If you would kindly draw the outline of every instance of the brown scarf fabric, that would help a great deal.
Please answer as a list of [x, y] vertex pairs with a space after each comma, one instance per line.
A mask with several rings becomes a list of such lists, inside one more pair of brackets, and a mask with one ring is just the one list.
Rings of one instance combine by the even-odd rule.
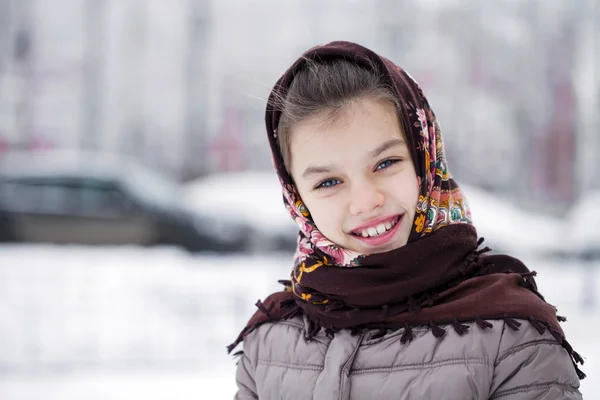
[[258, 310], [228, 350], [232, 351], [246, 336], [261, 324], [291, 318], [302, 313], [307, 316], [311, 326], [305, 337], [309, 339], [323, 328], [329, 336], [341, 329], [379, 329], [383, 335], [387, 329], [404, 329], [401, 342], [412, 341], [412, 327], [427, 326], [436, 337], [443, 337], [449, 327], [462, 335], [469, 329], [465, 322], [476, 322], [480, 330], [493, 326], [486, 320], [504, 320], [509, 328], [518, 330], [522, 323], [517, 320], [526, 320], [541, 334], [548, 330], [569, 353], [580, 379], [586, 377], [575, 364], [584, 362], [566, 340], [554, 307], [548, 304], [538, 290], [532, 273], [517, 259], [502, 255], [488, 255], [489, 248], [478, 249], [481, 243], [473, 226], [467, 201], [449, 172], [444, 154], [441, 132], [434, 114], [419, 87], [406, 72], [386, 59], [361, 46], [346, 42], [334, 42], [309, 50], [285, 73], [275, 86], [270, 100], [284, 96], [296, 72], [303, 67], [306, 59], [323, 62], [338, 58], [349, 59], [382, 75], [394, 90], [402, 107], [399, 111], [421, 187], [413, 228], [407, 245], [387, 253], [364, 255], [340, 248], [322, 235], [312, 220], [284, 166], [277, 144], [277, 127], [280, 111], [268, 105], [266, 115], [267, 131], [275, 165], [282, 184], [285, 205], [299, 227], [298, 249], [289, 281], [280, 281], [286, 288], [257, 303]]

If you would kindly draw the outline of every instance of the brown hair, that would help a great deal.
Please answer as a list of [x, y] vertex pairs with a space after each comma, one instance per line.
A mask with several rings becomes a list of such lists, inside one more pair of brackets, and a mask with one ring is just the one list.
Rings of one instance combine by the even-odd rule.
[[389, 101], [399, 110], [399, 102], [393, 91], [380, 74], [371, 69], [344, 59], [338, 59], [327, 62], [322, 62], [306, 59], [304, 67], [295, 76], [285, 96], [275, 99], [274, 109], [281, 111], [281, 115], [277, 128], [277, 142], [286, 168], [290, 173], [290, 166], [291, 156], [290, 152], [291, 132], [295, 125], [310, 118], [320, 117], [322, 124], [332, 124], [344, 114], [345, 106], [353, 102], [366, 98], [379, 101]]

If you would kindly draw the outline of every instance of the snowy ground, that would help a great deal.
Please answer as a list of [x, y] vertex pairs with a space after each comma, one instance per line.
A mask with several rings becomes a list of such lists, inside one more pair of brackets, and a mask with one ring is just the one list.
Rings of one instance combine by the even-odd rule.
[[[278, 288], [276, 280], [286, 277], [291, 259], [287, 255], [247, 258], [228, 256], [209, 256], [193, 257], [174, 248], [152, 249], [120, 248], [105, 249], [76, 247], [0, 247], [0, 400], [43, 398], [47, 400], [96, 399], [231, 399], [235, 391], [234, 364], [225, 350], [253, 310], [255, 301]], [[590, 376], [582, 384], [582, 392], [589, 395], [600, 391], [600, 382], [594, 377], [600, 369], [600, 362], [593, 356], [600, 353], [600, 345], [593, 335], [600, 329], [600, 298], [594, 299], [589, 293], [600, 290], [600, 269], [586, 269], [582, 264], [525, 260], [539, 274], [538, 280], [542, 293], [570, 320], [563, 326], [574, 348], [588, 359], [583, 369]]]

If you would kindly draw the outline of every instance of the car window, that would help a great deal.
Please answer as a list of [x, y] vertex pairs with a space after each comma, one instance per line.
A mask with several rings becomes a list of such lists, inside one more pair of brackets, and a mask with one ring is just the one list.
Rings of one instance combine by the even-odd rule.
[[3, 192], [3, 207], [15, 212], [96, 217], [120, 217], [131, 211], [131, 202], [119, 189], [105, 182], [87, 181], [71, 182], [73, 181], [48, 180], [50, 181], [22, 181], [10, 182], [5, 185]]
[[108, 217], [118, 217], [130, 212], [132, 208], [131, 200], [123, 193], [115, 187], [105, 186], [88, 182], [81, 185], [81, 213], [84, 215], [92, 215]]
[[2, 199], [2, 204], [4, 208], [10, 211], [21, 212], [30, 212], [40, 208], [40, 188], [34, 185], [18, 182], [5, 182]]

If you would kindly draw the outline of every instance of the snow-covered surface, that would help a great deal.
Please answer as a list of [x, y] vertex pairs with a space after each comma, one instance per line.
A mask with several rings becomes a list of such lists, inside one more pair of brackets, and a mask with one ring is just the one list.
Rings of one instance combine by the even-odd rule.
[[569, 247], [583, 251], [589, 251], [594, 250], [600, 253], [600, 214], [597, 209], [600, 205], [600, 190], [590, 192], [583, 196], [570, 210], [565, 219], [565, 230], [568, 234], [567, 239], [567, 244]]
[[[215, 255], [193, 256], [173, 248], [142, 249], [133, 247], [102, 248], [37, 246], [0, 246], [0, 398], [4, 400], [29, 399], [65, 400], [94, 399], [232, 399], [235, 392], [235, 365], [225, 350], [254, 309], [254, 303], [279, 287], [275, 280], [287, 277], [292, 257], [288, 254], [276, 254], [260, 257], [223, 256]], [[600, 391], [600, 384], [594, 375], [600, 370], [600, 362], [593, 356], [600, 353], [600, 345], [593, 334], [600, 329], [600, 296], [595, 310], [588, 306], [594, 301], [588, 294], [600, 291], [600, 268], [586, 268], [584, 264], [543, 261], [528, 258], [523, 261], [539, 273], [538, 282], [542, 292], [569, 320], [563, 327], [575, 349], [588, 359], [583, 369], [591, 377], [582, 382], [582, 391], [589, 396]]]
[[509, 200], [505, 200], [476, 187], [461, 184], [461, 188], [465, 193], [472, 213], [473, 223], [477, 228], [479, 235], [484, 237], [501, 248], [502, 251], [520, 255], [527, 254], [545, 254], [552, 251], [561, 244], [564, 237], [563, 226], [560, 220], [547, 215], [539, 214], [521, 209], [511, 204]]

